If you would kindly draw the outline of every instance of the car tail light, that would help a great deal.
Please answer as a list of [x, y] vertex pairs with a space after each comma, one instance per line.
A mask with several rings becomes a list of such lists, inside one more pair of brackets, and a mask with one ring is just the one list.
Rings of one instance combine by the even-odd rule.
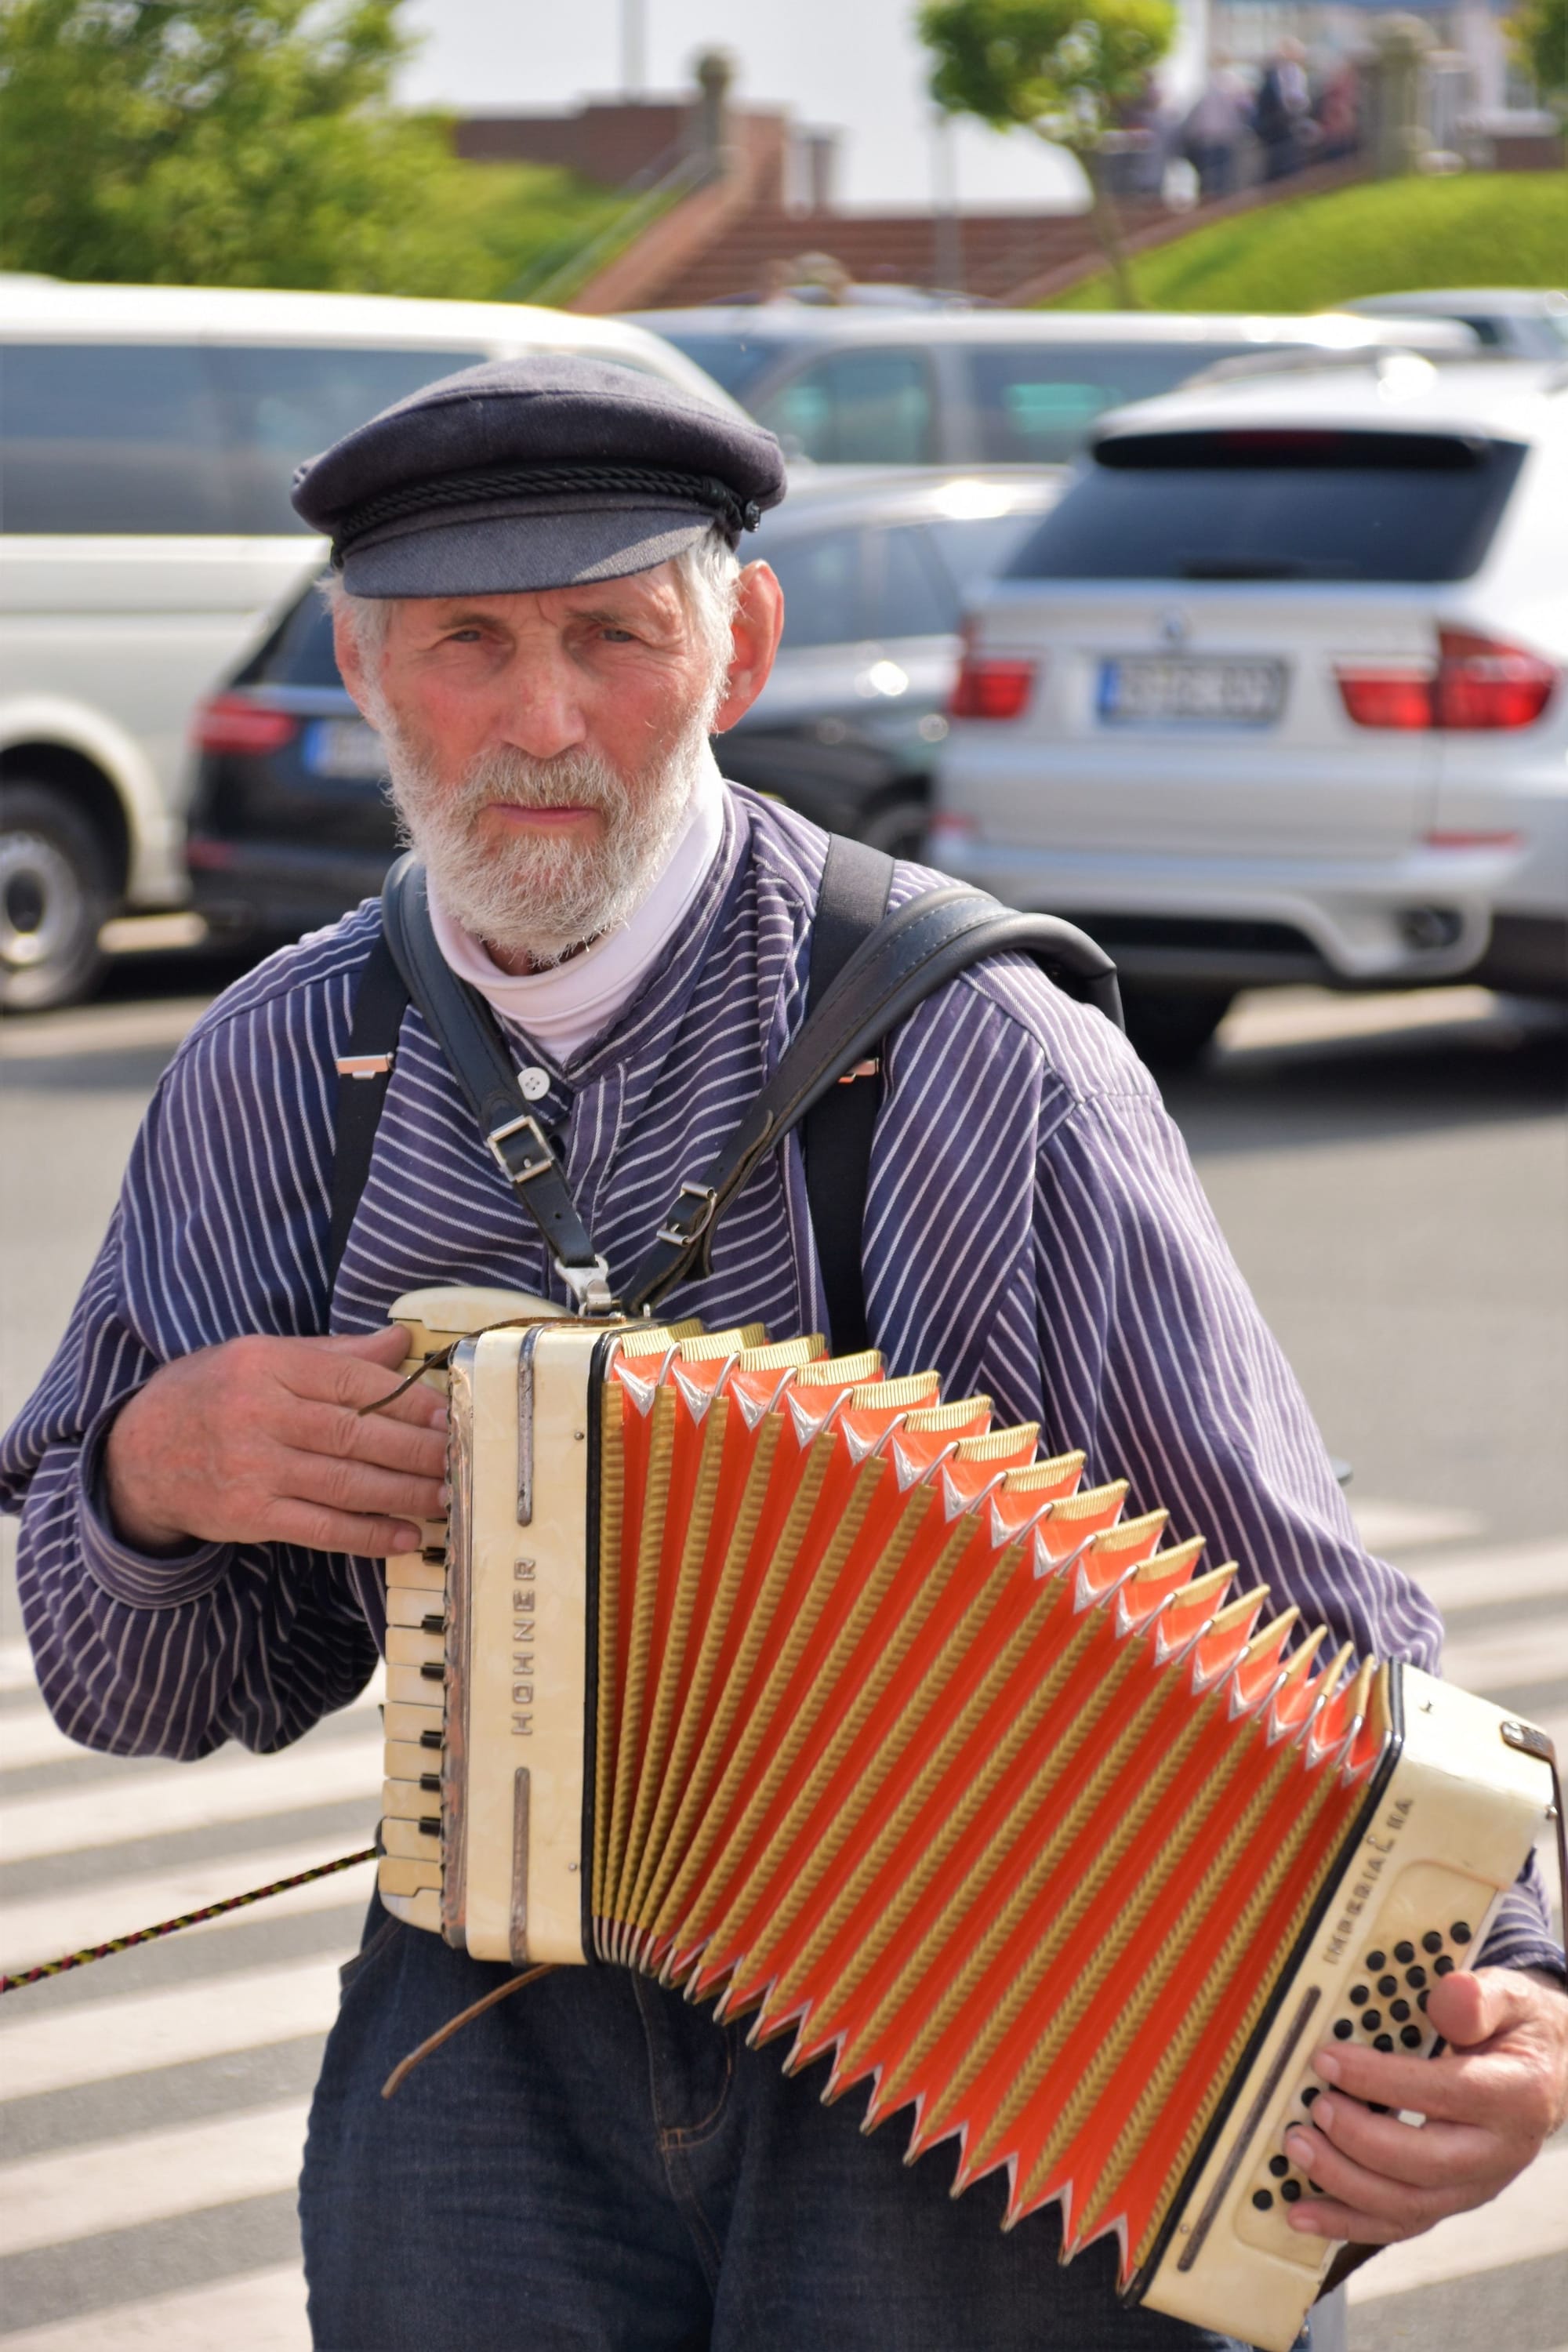
[[1363, 727], [1386, 730], [1429, 730], [1434, 725], [1432, 667], [1415, 664], [1345, 664], [1336, 666], [1336, 676], [1345, 709], [1353, 722]]
[[1031, 659], [987, 656], [976, 650], [966, 635], [960, 668], [949, 701], [949, 714], [953, 718], [1009, 720], [1021, 716], [1028, 702], [1037, 673], [1037, 664]]
[[1530, 726], [1542, 715], [1560, 679], [1558, 667], [1541, 656], [1471, 632], [1442, 627], [1438, 632], [1439, 659], [1433, 665], [1417, 661], [1348, 662], [1336, 665], [1335, 676], [1347, 715], [1359, 726], [1383, 730], [1464, 731], [1508, 730]]
[[278, 751], [295, 738], [301, 723], [292, 714], [262, 705], [239, 695], [223, 695], [197, 708], [192, 732], [196, 748], [204, 752], [257, 754]]
[[1536, 654], [1468, 632], [1443, 628], [1439, 634], [1442, 658], [1436, 680], [1436, 725], [1447, 730], [1511, 730], [1531, 725], [1543, 714], [1561, 675], [1553, 664]]

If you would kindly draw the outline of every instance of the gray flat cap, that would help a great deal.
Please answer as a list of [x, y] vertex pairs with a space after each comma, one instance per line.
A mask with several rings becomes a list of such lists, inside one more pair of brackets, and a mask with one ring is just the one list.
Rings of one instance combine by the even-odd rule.
[[505, 593], [579, 584], [649, 570], [691, 545], [717, 523], [733, 546], [784, 493], [783, 452], [772, 433], [633, 368], [568, 353], [539, 353], [485, 363], [434, 383], [384, 411], [298, 469], [291, 501], [307, 524], [332, 537], [332, 559], [351, 593], [372, 598]]

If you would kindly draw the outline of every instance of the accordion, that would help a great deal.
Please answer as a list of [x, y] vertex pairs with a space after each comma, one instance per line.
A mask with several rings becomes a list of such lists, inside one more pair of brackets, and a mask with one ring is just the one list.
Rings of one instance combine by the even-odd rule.
[[450, 1346], [450, 1519], [420, 1553], [389, 1560], [382, 1896], [389, 1911], [485, 1960], [629, 1965], [750, 2023], [752, 2042], [788, 2036], [787, 2068], [826, 2060], [825, 2098], [868, 2086], [867, 2126], [910, 2110], [910, 2156], [951, 2142], [957, 2191], [993, 2171], [1006, 2176], [1005, 2227], [1056, 2201], [1066, 2258], [1107, 2232], [1118, 2239], [1124, 2296], [1286, 2352], [1337, 2249], [1289, 2229], [1289, 2206], [1310, 2193], [1281, 2145], [1313, 2097], [1312, 2053], [1328, 2036], [1429, 2052], [1428, 1987], [1473, 1951], [1549, 1812], [1552, 1752], [1542, 1735], [1412, 1667], [1355, 1661], [1201, 1559], [1202, 1538], [1168, 1542], [1163, 1512], [1124, 1515], [1125, 1485], [1082, 1486], [1082, 1455], [1037, 1460], [1035, 1428], [994, 1428], [986, 1399], [940, 1400], [935, 1374], [889, 1379], [874, 1353], [836, 1360], [811, 1338], [769, 1346], [763, 1330], [577, 1321], [504, 1294], [420, 1292], [399, 1303], [414, 1364]]

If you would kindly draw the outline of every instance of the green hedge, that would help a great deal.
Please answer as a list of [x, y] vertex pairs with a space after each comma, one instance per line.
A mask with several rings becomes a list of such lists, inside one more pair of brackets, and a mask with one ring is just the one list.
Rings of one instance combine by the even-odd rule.
[[[1520, 173], [1467, 173], [1449, 178], [1405, 178], [1282, 200], [1203, 227], [1134, 259], [1134, 278], [1142, 300], [1152, 308], [1180, 310], [1306, 312], [1366, 295], [1425, 288], [1482, 286], [1562, 286], [1568, 278], [1568, 172]], [[1115, 308], [1110, 279], [1101, 274], [1060, 296], [1053, 307], [1100, 310]]]

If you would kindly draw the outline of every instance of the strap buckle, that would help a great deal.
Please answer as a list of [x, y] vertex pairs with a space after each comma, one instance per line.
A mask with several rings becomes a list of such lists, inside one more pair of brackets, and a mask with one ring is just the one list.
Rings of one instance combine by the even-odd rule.
[[[715, 1188], [684, 1180], [680, 1184], [676, 1201], [665, 1223], [658, 1229], [658, 1238], [677, 1248], [689, 1248], [707, 1234], [718, 1212], [719, 1195]], [[690, 1213], [684, 1228], [677, 1223], [680, 1202], [689, 1197], [699, 1204]]]
[[[513, 1185], [523, 1183], [559, 1165], [538, 1120], [531, 1114], [525, 1113], [489, 1130], [486, 1137], [487, 1145], [503, 1173]], [[538, 1156], [516, 1165], [502, 1147], [510, 1139], [525, 1133], [535, 1146]]]
[[572, 1296], [575, 1312], [580, 1318], [614, 1313], [617, 1303], [609, 1285], [607, 1261], [600, 1255], [587, 1267], [557, 1262], [557, 1270]]

